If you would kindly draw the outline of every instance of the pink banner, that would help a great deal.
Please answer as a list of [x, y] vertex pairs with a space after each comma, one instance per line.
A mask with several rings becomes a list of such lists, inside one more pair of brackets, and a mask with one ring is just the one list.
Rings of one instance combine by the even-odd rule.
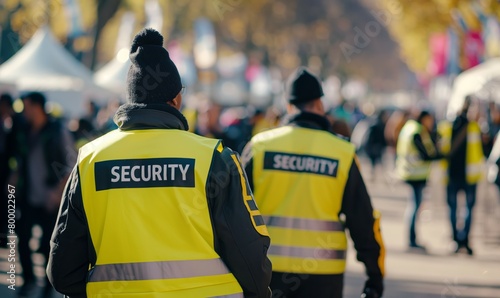
[[445, 73], [446, 69], [448, 42], [448, 37], [446, 33], [438, 33], [431, 36], [430, 41], [430, 51], [431, 57], [427, 68], [427, 72], [432, 76], [437, 76]]
[[464, 69], [468, 69], [477, 65], [482, 62], [482, 58], [484, 54], [484, 43], [482, 39], [481, 32], [477, 31], [470, 31], [465, 34], [464, 45], [464, 52], [465, 62]]

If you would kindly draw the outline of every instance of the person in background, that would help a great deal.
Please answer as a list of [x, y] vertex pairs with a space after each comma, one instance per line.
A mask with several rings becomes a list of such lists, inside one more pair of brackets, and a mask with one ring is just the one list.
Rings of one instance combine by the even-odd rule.
[[252, 136], [252, 128], [251, 119], [249, 116], [248, 108], [236, 107], [232, 107], [224, 110], [220, 117], [219, 121], [223, 129], [223, 139], [224, 144], [239, 154], [241, 154], [242, 151], [247, 142], [249, 141]]
[[500, 194], [500, 137], [500, 131], [499, 131], [494, 139], [495, 139], [495, 141], [491, 152], [489, 156], [488, 155], [487, 166], [488, 166], [487, 177], [488, 181], [496, 186]]
[[288, 115], [285, 126], [257, 134], [246, 147], [242, 158], [257, 205], [261, 211], [273, 241], [268, 254], [273, 264], [271, 287], [274, 297], [297, 297], [342, 298], [347, 245], [346, 228], [354, 242], [358, 260], [364, 263], [368, 277], [362, 292], [369, 297], [382, 297], [385, 251], [379, 227], [379, 214], [374, 211], [358, 166], [354, 145], [331, 133], [330, 123], [326, 117], [322, 101], [323, 91], [320, 81], [305, 68], [299, 68], [290, 78], [288, 84]]
[[[182, 105], [181, 78], [164, 45], [160, 32], [147, 28], [134, 37], [130, 53], [131, 64], [127, 78], [127, 103], [120, 107], [113, 118], [119, 128], [80, 148], [78, 159], [64, 192], [58, 219], [54, 229], [47, 273], [56, 290], [71, 297], [186, 297], [269, 297], [271, 293], [268, 288], [271, 277], [271, 264], [266, 254], [271, 240], [254, 201], [237, 154], [223, 145], [220, 140], [205, 138], [188, 132], [187, 120], [179, 111]], [[159, 75], [156, 79], [148, 74], [148, 69], [156, 69]]]
[[409, 222], [409, 239], [408, 244], [410, 249], [417, 249], [425, 251], [425, 247], [417, 243], [416, 224], [419, 210], [423, 197], [423, 190], [429, 177], [431, 161], [443, 158], [438, 151], [434, 142], [431, 137], [431, 132], [433, 131], [435, 122], [434, 117], [427, 111], [421, 111], [416, 120], [410, 119], [406, 123], [402, 128], [398, 138], [396, 154], [396, 171], [399, 177], [409, 185], [412, 189], [413, 194], [408, 208]]
[[78, 149], [82, 147], [87, 143], [91, 141], [97, 137], [97, 135], [96, 137], [97, 132], [91, 121], [87, 120], [89, 119], [84, 117], [74, 121], [77, 121], [77, 125], [76, 129], [73, 133], [73, 136], [75, 144], [75, 148]]
[[194, 133], [202, 136], [220, 139], [224, 139], [225, 137], [224, 130], [220, 123], [220, 118], [222, 111], [222, 107], [218, 104], [209, 100], [206, 100], [199, 104], [198, 108], [197, 119], [197, 125], [194, 131]]
[[373, 182], [375, 179], [377, 166], [382, 165], [382, 160], [385, 149], [387, 145], [384, 134], [384, 131], [388, 116], [387, 111], [381, 109], [378, 113], [368, 129], [365, 143], [363, 147], [371, 163], [371, 178]]
[[[40, 92], [31, 92], [21, 96], [24, 106], [23, 114], [27, 123], [27, 128], [17, 134], [16, 150], [18, 162], [18, 179], [16, 185], [16, 192], [17, 196], [16, 203], [20, 216], [16, 223], [16, 231], [19, 240], [18, 246], [20, 261], [23, 271], [24, 283], [19, 293], [20, 296], [29, 296], [34, 290], [36, 286], [36, 279], [33, 271], [32, 250], [30, 246], [30, 240], [32, 236], [32, 229], [34, 225], [40, 225], [42, 234], [37, 251], [45, 257], [44, 263], [48, 261], [50, 238], [55, 221], [57, 217], [58, 208], [62, 192], [76, 155], [70, 133], [60, 121], [52, 118], [45, 112], [46, 97]], [[52, 290], [51, 283], [46, 279], [40, 297], [50, 297]]]
[[276, 128], [279, 124], [281, 114], [277, 108], [273, 106], [269, 106], [265, 111], [263, 110], [257, 109], [251, 119], [252, 127], [253, 125], [252, 132], [252, 137], [258, 133], [271, 129]]
[[399, 136], [402, 129], [405, 124], [406, 124], [410, 117], [410, 112], [406, 110], [396, 110], [390, 115], [388, 119], [384, 130], [384, 134], [387, 144], [387, 148], [395, 153]]
[[483, 150], [485, 156], [488, 157], [492, 151], [497, 134], [500, 129], [500, 108], [495, 102], [490, 102], [488, 105], [488, 111], [489, 111], [486, 115], [485, 124], [485, 132], [482, 134]]
[[332, 116], [330, 115], [332, 114], [327, 114], [327, 117], [331, 124], [331, 131], [336, 134], [340, 136], [341, 136], [347, 140], [349, 140], [351, 137], [352, 132], [348, 124], [345, 120], [341, 119], [337, 119]]
[[14, 125], [15, 114], [13, 108], [13, 100], [10, 94], [5, 93], [0, 95], [0, 180], [1, 194], [0, 210], [1, 214], [0, 221], [0, 247], [6, 247], [7, 243], [8, 207], [8, 199], [7, 186], [9, 177], [11, 173], [11, 165], [9, 165], [9, 161], [13, 154], [13, 138], [15, 131], [17, 125]]
[[109, 132], [118, 128], [113, 121], [113, 117], [117, 110], [120, 105], [120, 101], [116, 98], [109, 101], [106, 107], [99, 110], [96, 118], [97, 126], [96, 126], [99, 131], [101, 135]]
[[[468, 255], [473, 255], [473, 251], [470, 245], [469, 236], [472, 223], [473, 210], [476, 200], [476, 191], [477, 185], [482, 177], [482, 170], [484, 163], [484, 158], [482, 145], [480, 128], [477, 122], [479, 115], [479, 110], [477, 106], [472, 104], [472, 96], [466, 96], [462, 110], [452, 122], [446, 121], [441, 122], [438, 127], [438, 132], [440, 136], [440, 147], [441, 153], [448, 157], [442, 164], [446, 171], [448, 180], [447, 185], [447, 201], [449, 208], [453, 240], [456, 244], [455, 252], [457, 253], [465, 249]], [[463, 228], [459, 229], [457, 222], [457, 196], [459, 191], [465, 191], [467, 212]]]

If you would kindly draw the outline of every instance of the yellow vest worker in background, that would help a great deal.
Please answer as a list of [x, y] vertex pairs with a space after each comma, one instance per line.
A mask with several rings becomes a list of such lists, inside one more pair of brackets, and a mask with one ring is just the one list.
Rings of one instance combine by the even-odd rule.
[[438, 151], [434, 142], [431, 137], [431, 133], [434, 128], [435, 121], [433, 116], [428, 111], [421, 111], [416, 120], [411, 119], [406, 122], [398, 136], [397, 147], [396, 171], [398, 176], [412, 188], [413, 196], [408, 205], [409, 229], [409, 240], [408, 244], [410, 249], [413, 249], [425, 251], [425, 247], [417, 243], [416, 224], [418, 212], [423, 199], [423, 192], [430, 174], [431, 161], [442, 158]]
[[[356, 161], [354, 145], [329, 132], [330, 123], [326, 118], [321, 98], [323, 93], [320, 81], [305, 69], [300, 67], [289, 81], [289, 95], [288, 118], [285, 126], [257, 134], [246, 147], [243, 156], [244, 166], [255, 194], [255, 198], [273, 240], [268, 254], [273, 264], [273, 274], [271, 285], [274, 297], [342, 297], [347, 245], [345, 228], [349, 229], [358, 254], [358, 259], [365, 264], [368, 277], [364, 290], [368, 297], [381, 297], [383, 292], [384, 260], [385, 253], [380, 231], [379, 220], [373, 209]], [[340, 219], [342, 213], [346, 221]]]
[[271, 276], [271, 265], [266, 255], [270, 240], [262, 218], [254, 202], [239, 160], [233, 151], [223, 147], [220, 141], [201, 137], [188, 132], [187, 121], [179, 111], [182, 102], [180, 77], [176, 67], [163, 47], [163, 37], [156, 31], [147, 28], [135, 37], [130, 53], [131, 65], [128, 75], [128, 103], [120, 107], [115, 116], [115, 121], [119, 128], [86, 145], [80, 150], [77, 164], [73, 171], [65, 190], [51, 244], [51, 252], [47, 273], [56, 290], [71, 297], [244, 297], [269, 297], [271, 293], [268, 288]]
[[[468, 255], [473, 255], [473, 251], [469, 242], [469, 234], [471, 229], [473, 209], [475, 205], [477, 184], [481, 179], [483, 175], [484, 165], [484, 156], [483, 152], [480, 127], [477, 122], [479, 115], [479, 109], [477, 103], [473, 105], [471, 96], [467, 96], [464, 103], [462, 110], [452, 122], [446, 121], [441, 122], [438, 127], [438, 131], [440, 136], [440, 150], [448, 158], [442, 163], [447, 175], [447, 201], [450, 212], [450, 220], [453, 240], [456, 244], [455, 253], [465, 250]], [[462, 190], [465, 194], [467, 211], [463, 227], [459, 229], [457, 223], [457, 194]]]

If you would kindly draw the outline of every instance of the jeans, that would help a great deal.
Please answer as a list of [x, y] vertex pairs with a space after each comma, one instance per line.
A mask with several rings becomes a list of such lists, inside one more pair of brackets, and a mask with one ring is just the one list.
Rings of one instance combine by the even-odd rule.
[[409, 203], [409, 245], [417, 245], [416, 236], [416, 223], [419, 209], [422, 202], [423, 196], [423, 190], [426, 184], [426, 181], [406, 181], [412, 188], [413, 193], [412, 198]]
[[[453, 235], [453, 239], [457, 244], [462, 245], [468, 245], [469, 241], [469, 235], [471, 227], [472, 219], [473, 208], [475, 204], [476, 200], [476, 184], [472, 185], [450, 181], [447, 187], [447, 202], [450, 210], [450, 221], [452, 229]], [[465, 191], [467, 212], [463, 228], [460, 231], [457, 226], [457, 195], [460, 190]]]

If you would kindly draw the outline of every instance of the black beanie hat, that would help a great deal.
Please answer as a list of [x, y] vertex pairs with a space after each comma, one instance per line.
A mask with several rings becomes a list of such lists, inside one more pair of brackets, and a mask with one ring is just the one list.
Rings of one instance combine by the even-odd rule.
[[305, 103], [317, 99], [321, 98], [324, 94], [322, 88], [321, 83], [317, 77], [312, 74], [304, 67], [300, 67], [288, 78], [288, 99], [289, 103], [294, 104]]
[[133, 40], [129, 56], [132, 63], [129, 69], [127, 79], [127, 99], [129, 102], [142, 103], [164, 103], [172, 100], [178, 95], [182, 88], [179, 72], [170, 58], [167, 50], [163, 46], [163, 37], [159, 32], [153, 29], [147, 28], [138, 33]]

